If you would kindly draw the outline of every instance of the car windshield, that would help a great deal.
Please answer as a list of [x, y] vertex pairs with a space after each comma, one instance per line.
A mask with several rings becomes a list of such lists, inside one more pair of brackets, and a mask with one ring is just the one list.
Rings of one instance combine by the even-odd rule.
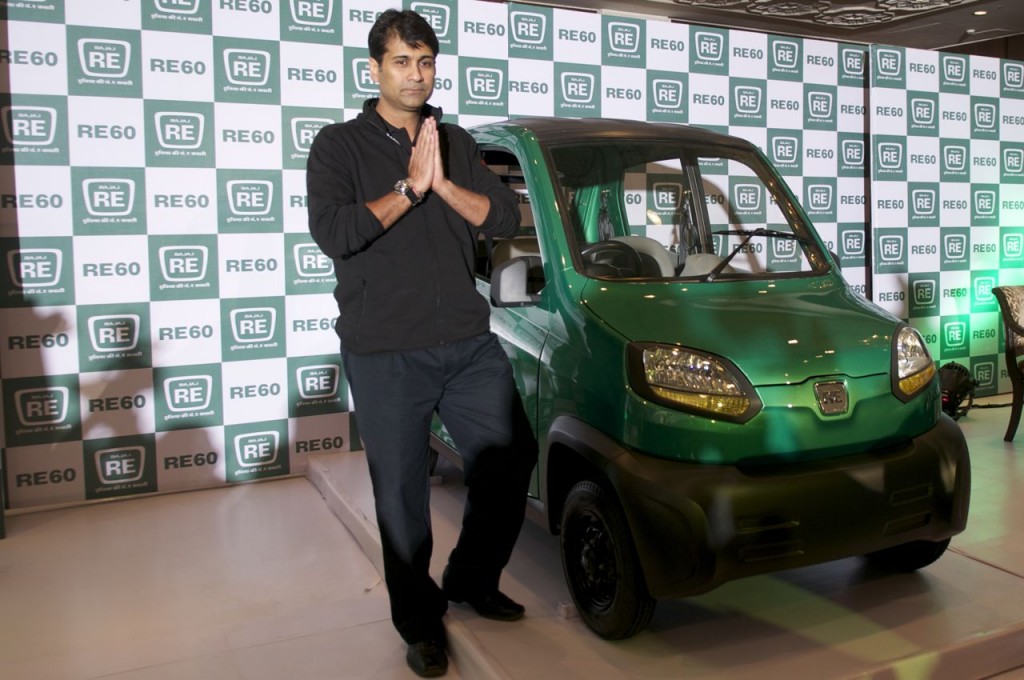
[[568, 211], [567, 235], [579, 255], [577, 265], [590, 277], [619, 279], [682, 278], [704, 281], [744, 278], [773, 278], [823, 273], [829, 266], [807, 221], [761, 155], [747, 150], [709, 145], [674, 145], [666, 141], [589, 140], [584, 144], [556, 146], [549, 151]]

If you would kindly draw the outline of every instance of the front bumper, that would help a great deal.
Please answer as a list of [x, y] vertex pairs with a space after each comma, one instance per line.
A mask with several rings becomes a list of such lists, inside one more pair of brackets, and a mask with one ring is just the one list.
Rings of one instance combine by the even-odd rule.
[[604, 469], [625, 510], [652, 597], [679, 597], [705, 592], [729, 580], [860, 555], [916, 540], [941, 541], [963, 531], [967, 523], [970, 489], [970, 465], [967, 444], [958, 426], [944, 414], [933, 429], [900, 446], [811, 463], [757, 468], [683, 463], [652, 458], [629, 450], [579, 421], [560, 422], [560, 440], [574, 439], [575, 448]]

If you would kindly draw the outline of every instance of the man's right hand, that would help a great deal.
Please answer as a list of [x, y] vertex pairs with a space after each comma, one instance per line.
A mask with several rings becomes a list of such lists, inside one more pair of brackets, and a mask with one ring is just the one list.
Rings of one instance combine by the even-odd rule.
[[441, 167], [437, 128], [435, 118], [427, 117], [421, 124], [410, 159], [408, 168], [410, 180], [416, 193], [423, 198], [429, 191], [437, 179], [435, 175], [437, 168]]

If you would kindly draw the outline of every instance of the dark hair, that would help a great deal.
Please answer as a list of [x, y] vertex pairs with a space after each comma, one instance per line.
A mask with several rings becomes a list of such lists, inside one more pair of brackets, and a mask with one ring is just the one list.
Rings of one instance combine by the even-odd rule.
[[424, 45], [431, 49], [435, 57], [439, 52], [439, 44], [434, 30], [424, 18], [412, 10], [400, 10], [390, 9], [383, 12], [375, 22], [368, 35], [369, 56], [379, 63], [383, 58], [388, 41], [395, 35], [408, 45], [415, 48]]

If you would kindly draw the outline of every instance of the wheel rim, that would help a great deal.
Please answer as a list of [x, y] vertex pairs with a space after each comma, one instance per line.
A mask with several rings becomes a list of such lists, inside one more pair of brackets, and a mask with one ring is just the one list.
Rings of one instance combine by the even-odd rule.
[[570, 536], [571, 560], [570, 567], [578, 598], [592, 609], [598, 611], [609, 609], [615, 598], [618, 576], [617, 562], [611, 537], [603, 521], [595, 515], [588, 513], [574, 521]]

